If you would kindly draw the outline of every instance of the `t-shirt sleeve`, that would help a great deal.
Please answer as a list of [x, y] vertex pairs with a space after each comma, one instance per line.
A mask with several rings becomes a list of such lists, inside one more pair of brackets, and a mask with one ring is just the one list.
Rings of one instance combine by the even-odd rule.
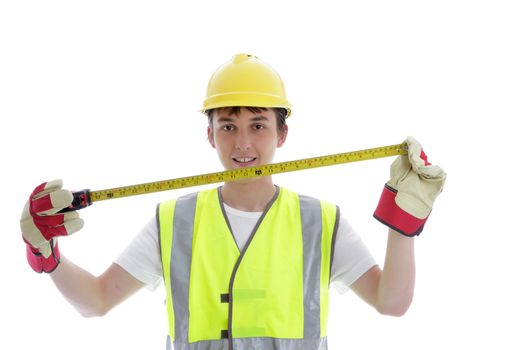
[[154, 216], [134, 238], [114, 262], [137, 279], [146, 284], [149, 290], [154, 290], [159, 285], [163, 278], [160, 258], [160, 254], [157, 222]]
[[337, 232], [334, 250], [331, 273], [331, 282], [338, 292], [342, 294], [348, 291], [353, 283], [366, 272], [376, 264], [375, 260], [361, 238], [346, 219], [341, 215]]

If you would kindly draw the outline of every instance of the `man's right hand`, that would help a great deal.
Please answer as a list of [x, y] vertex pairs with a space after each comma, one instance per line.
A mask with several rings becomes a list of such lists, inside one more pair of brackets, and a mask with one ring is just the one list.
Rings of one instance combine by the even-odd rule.
[[72, 211], [63, 213], [57, 213], [62, 209], [67, 207], [73, 202], [73, 196], [71, 192], [62, 188], [62, 180], [55, 180], [40, 185], [32, 192], [23, 210], [20, 222], [20, 226], [23, 238], [27, 245], [27, 258], [30, 265], [36, 272], [43, 272], [50, 273], [57, 267], [60, 261], [60, 255], [55, 237], [69, 235], [80, 230], [83, 226], [84, 222], [76, 211]]

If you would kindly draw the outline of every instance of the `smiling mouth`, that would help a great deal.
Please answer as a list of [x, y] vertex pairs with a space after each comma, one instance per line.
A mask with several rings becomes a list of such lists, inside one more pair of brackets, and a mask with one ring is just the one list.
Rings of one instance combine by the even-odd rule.
[[237, 158], [233, 158], [233, 160], [237, 163], [243, 164], [247, 164], [252, 162], [256, 160], [256, 158], [254, 157], [241, 157]]

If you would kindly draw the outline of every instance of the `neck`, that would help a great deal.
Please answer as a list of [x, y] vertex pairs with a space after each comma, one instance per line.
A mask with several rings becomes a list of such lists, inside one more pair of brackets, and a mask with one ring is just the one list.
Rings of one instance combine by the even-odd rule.
[[256, 180], [232, 182], [225, 183], [221, 190], [221, 194], [224, 202], [229, 206], [239, 210], [257, 212], [263, 211], [275, 194], [276, 188], [272, 181], [271, 176], [267, 176]]

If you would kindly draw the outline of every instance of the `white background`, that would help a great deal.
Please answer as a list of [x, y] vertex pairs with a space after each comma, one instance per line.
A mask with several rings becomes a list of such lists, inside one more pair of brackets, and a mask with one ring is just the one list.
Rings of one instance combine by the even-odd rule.
[[[256, 54], [280, 72], [294, 107], [287, 144], [278, 152], [275, 162], [399, 143], [409, 134], [420, 140], [433, 163], [443, 166], [449, 178], [422, 235], [417, 238], [417, 291], [411, 308], [403, 318], [382, 317], [352, 294], [332, 293], [329, 332], [330, 349], [441, 349], [480, 348], [523, 349], [524, 278], [523, 127], [518, 125], [525, 115], [525, 14], [519, 1], [301, 1], [153, 1], [3, 1], [0, 7], [0, 120], [2, 248], [1, 252], [0, 349], [163, 349], [166, 331], [162, 287], [152, 293], [144, 289], [103, 318], [83, 319], [58, 293], [48, 276], [34, 274], [27, 264], [18, 225], [19, 213], [32, 188], [44, 181], [62, 177], [67, 189], [101, 189], [221, 170], [215, 153], [206, 142], [206, 118], [198, 113], [209, 77], [218, 66], [240, 51]], [[392, 158], [275, 176], [276, 183], [338, 204], [382, 265], [387, 230], [371, 217], [384, 183], [387, 179]], [[94, 274], [100, 275], [154, 213], [156, 203], [197, 189], [190, 189], [97, 203], [80, 213], [87, 223], [82, 231], [61, 241], [62, 253]]]

